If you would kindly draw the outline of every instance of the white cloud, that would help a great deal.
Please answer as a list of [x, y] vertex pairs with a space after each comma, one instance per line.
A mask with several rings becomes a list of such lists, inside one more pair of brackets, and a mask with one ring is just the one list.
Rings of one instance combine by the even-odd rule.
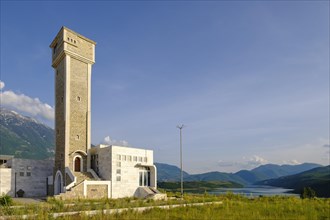
[[5, 87], [5, 83], [4, 82], [0, 80], [0, 89], [3, 89]]
[[255, 155], [253, 155], [247, 162], [248, 165], [253, 167], [254, 165], [255, 167], [265, 164], [269, 163], [268, 162], [267, 160], [259, 156]]
[[244, 169], [248, 169], [247, 170], [255, 168], [261, 165], [263, 165], [269, 163], [269, 161], [257, 155], [253, 155], [253, 156], [249, 158], [243, 157], [241, 161], [227, 161], [219, 160], [218, 162], [218, 166], [221, 167], [225, 168], [227, 170], [231, 171], [235, 171]]
[[302, 163], [295, 159], [293, 159], [289, 161], [283, 161], [283, 164], [288, 165], [297, 165], [302, 164]]
[[118, 140], [118, 141], [113, 139], [112, 140], [110, 136], [106, 136], [108, 137], [105, 137], [103, 141], [100, 143], [103, 144], [114, 145], [125, 146], [129, 146], [128, 142], [124, 140]]
[[[54, 119], [54, 109], [49, 105], [40, 101], [39, 98], [32, 98], [23, 94], [18, 94], [12, 91], [8, 90], [0, 93], [1, 106], [7, 107], [21, 112], [26, 113], [34, 117], [40, 117], [40, 118], [53, 121]], [[1, 81], [0, 86], [3, 88], [5, 84]]]

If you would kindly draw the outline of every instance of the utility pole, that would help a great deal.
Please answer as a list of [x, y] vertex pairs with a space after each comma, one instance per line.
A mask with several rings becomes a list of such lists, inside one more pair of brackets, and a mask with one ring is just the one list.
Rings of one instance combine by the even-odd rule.
[[180, 161], [181, 177], [181, 199], [183, 199], [183, 174], [182, 159], [182, 129], [186, 126], [183, 124], [179, 125], [178, 124], [177, 128], [180, 129]]

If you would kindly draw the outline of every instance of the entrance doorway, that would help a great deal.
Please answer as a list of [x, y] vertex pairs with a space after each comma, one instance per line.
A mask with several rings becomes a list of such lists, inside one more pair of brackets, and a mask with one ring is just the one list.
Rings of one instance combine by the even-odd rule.
[[140, 168], [139, 175], [139, 186], [150, 186], [150, 169], [148, 168]]
[[55, 174], [54, 189], [54, 194], [57, 195], [63, 192], [63, 179], [62, 175], [60, 171], [57, 171], [56, 176]]
[[81, 172], [81, 158], [80, 157], [76, 157], [74, 161], [74, 172]]

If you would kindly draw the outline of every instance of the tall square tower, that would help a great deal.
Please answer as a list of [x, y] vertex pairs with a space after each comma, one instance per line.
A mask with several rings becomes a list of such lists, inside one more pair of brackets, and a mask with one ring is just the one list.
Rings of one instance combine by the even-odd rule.
[[65, 191], [65, 187], [71, 182], [69, 173], [80, 172], [86, 172], [90, 167], [90, 159], [88, 154], [91, 144], [91, 74], [92, 66], [95, 61], [95, 42], [63, 26], [49, 47], [52, 47], [52, 66], [55, 71], [55, 128], [56, 142], [54, 176], [54, 190], [55, 194]]

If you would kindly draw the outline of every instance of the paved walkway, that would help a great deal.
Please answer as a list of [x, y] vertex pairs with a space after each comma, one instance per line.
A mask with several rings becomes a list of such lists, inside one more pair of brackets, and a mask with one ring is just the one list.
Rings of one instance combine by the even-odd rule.
[[[131, 210], [132, 211], [141, 212], [155, 208], [166, 209], [168, 209], [180, 207], [199, 206], [217, 204], [222, 204], [221, 200], [216, 202], [210, 202], [198, 203], [178, 204], [169, 205], [153, 206], [144, 207], [126, 208], [111, 209], [103, 210], [82, 211], [67, 212], [57, 213], [52, 213], [48, 214], [53, 218], [55, 218], [67, 216], [71, 216], [85, 214], [83, 215], [91, 216], [103, 213], [104, 214], [110, 214], [121, 213], [125, 211]], [[35, 215], [23, 215], [19, 216], [0, 216], [0, 220], [5, 219], [18, 219], [16, 218], [23, 219], [32, 219], [33, 217], [37, 218], [39, 216]]]

